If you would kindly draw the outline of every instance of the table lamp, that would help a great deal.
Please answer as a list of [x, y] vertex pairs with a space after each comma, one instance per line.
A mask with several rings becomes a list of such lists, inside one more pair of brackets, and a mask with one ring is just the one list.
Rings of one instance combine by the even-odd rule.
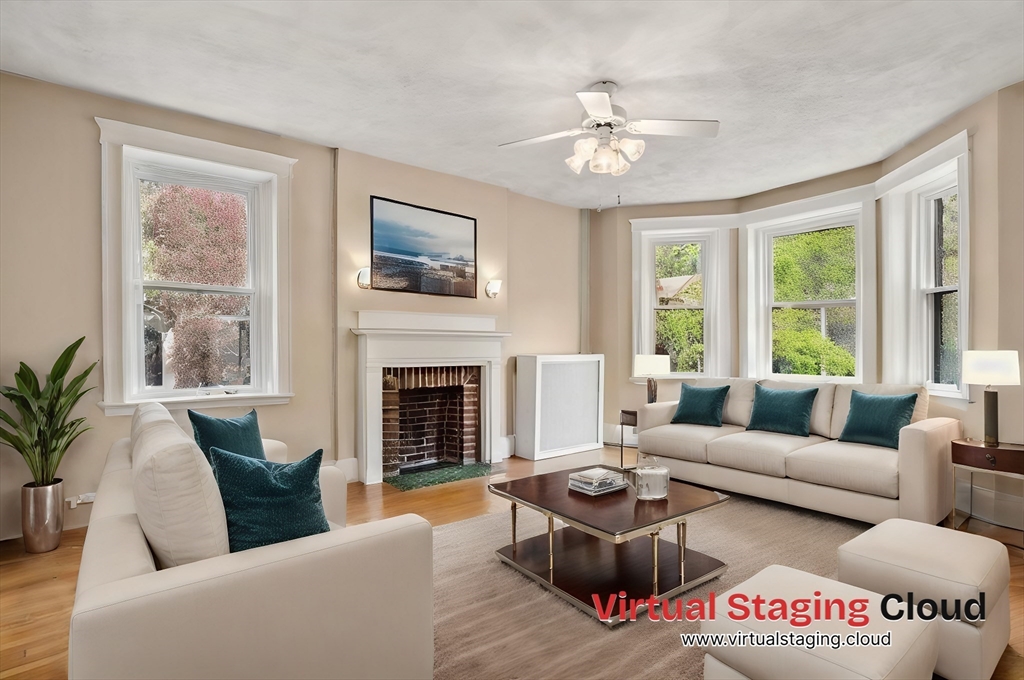
[[998, 393], [990, 387], [994, 385], [1021, 385], [1018, 355], [1016, 350], [963, 351], [962, 364], [962, 380], [968, 384], [985, 385], [984, 398], [984, 442], [986, 446], [998, 447]]
[[657, 401], [657, 381], [653, 376], [665, 376], [671, 373], [670, 355], [635, 355], [634, 362], [633, 373], [634, 377], [647, 377], [648, 403], [653, 403]]

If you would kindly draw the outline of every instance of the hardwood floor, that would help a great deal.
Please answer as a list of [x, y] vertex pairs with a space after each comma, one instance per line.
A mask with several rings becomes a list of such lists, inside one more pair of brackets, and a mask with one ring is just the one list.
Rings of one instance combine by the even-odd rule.
[[[11, 678], [66, 678], [68, 625], [86, 529], [65, 531], [60, 547], [55, 551], [40, 555], [26, 555], [21, 539], [0, 542], [0, 680]], [[599, 450], [537, 462], [512, 457], [505, 465], [505, 470], [490, 478], [478, 478], [405, 492], [401, 492], [386, 484], [370, 486], [354, 483], [348, 486], [348, 524], [356, 524], [412, 512], [421, 515], [435, 526], [459, 521], [487, 513], [508, 511], [508, 503], [486, 492], [490, 479], [511, 479], [562, 469], [604, 462], [618, 464], [618, 449], [606, 447]], [[1024, 677], [1024, 551], [1009, 547], [1011, 570], [1011, 640], [993, 676], [998, 680], [1019, 680]]]

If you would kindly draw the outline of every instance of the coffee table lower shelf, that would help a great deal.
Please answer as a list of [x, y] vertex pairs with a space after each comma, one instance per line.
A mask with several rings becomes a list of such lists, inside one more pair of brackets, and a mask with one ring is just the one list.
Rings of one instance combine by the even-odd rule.
[[[593, 600], [593, 594], [599, 595], [602, 602], [607, 602], [608, 596], [625, 590], [627, 599], [646, 599], [652, 594], [653, 564], [651, 537], [641, 537], [617, 545], [570, 527], [555, 530], [553, 537], [553, 573], [549, 569], [549, 546], [547, 533], [519, 541], [514, 552], [511, 544], [495, 551], [499, 559], [592, 616], [599, 618]], [[677, 544], [659, 539], [658, 600], [669, 599], [721, 575], [728, 569], [724, 562], [686, 547], [684, 557], [685, 582], [680, 583], [679, 562], [672, 557], [678, 555]], [[621, 623], [616, 606], [615, 615], [607, 624], [613, 626]], [[645, 606], [637, 609], [641, 612], [646, 611]]]

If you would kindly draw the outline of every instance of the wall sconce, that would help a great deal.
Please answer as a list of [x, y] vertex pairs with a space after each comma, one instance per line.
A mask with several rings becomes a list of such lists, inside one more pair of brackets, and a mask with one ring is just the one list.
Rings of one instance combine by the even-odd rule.
[[491, 280], [486, 284], [485, 289], [485, 294], [490, 298], [496, 298], [498, 295], [502, 284], [502, 280]]
[[364, 267], [359, 270], [357, 274], [357, 285], [362, 289], [369, 289], [371, 286], [371, 271], [369, 267]]

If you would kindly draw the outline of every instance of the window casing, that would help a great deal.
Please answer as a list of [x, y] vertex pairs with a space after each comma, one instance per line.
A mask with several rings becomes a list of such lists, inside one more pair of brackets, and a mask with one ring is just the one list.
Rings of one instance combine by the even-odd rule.
[[931, 396], [967, 400], [970, 389], [959, 380], [961, 353], [968, 349], [969, 307], [969, 243], [970, 225], [969, 136], [963, 131], [899, 167], [875, 183], [876, 193], [881, 202], [882, 228], [882, 280], [886, 288], [882, 300], [882, 381], [892, 383], [926, 384]]
[[875, 371], [875, 337], [874, 190], [870, 185], [743, 214], [744, 226], [740, 233], [740, 251], [745, 257], [745, 265], [740, 267], [740, 334], [740, 374], [749, 378], [808, 381], [873, 382]]
[[131, 413], [139, 402], [159, 401], [171, 408], [201, 408], [286, 403], [290, 397], [287, 259], [288, 196], [292, 159], [98, 118], [103, 146], [104, 224], [104, 408], [109, 415]]
[[672, 377], [701, 376], [729, 376], [732, 369], [730, 296], [731, 264], [729, 260], [728, 229], [712, 227], [717, 217], [638, 219], [633, 221], [634, 297], [633, 312], [633, 354], [669, 354], [671, 358]]

